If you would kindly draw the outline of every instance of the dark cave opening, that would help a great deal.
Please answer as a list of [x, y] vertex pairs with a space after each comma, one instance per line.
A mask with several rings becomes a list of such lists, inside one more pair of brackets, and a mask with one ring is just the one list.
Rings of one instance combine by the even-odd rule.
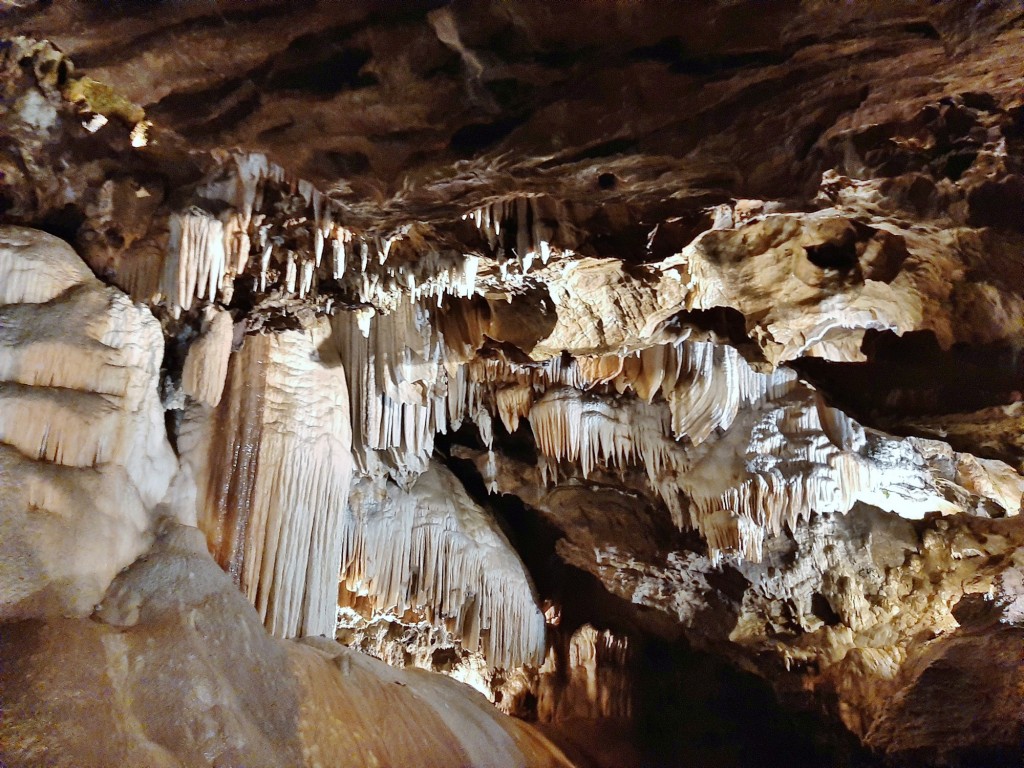
[[[612, 719], [555, 721], [538, 726], [582, 766], [597, 768], [812, 768], [870, 768], [883, 763], [864, 749], [853, 735], [822, 714], [809, 710], [807, 700], [782, 702], [766, 681], [709, 653], [696, 649], [650, 607], [634, 604], [609, 592], [597, 577], [565, 562], [555, 549], [564, 533], [541, 513], [511, 494], [490, 494], [473, 460], [453, 456], [453, 446], [483, 450], [475, 427], [464, 426], [456, 432], [436, 437], [437, 451], [474, 500], [494, 515], [528, 570], [542, 605], [555, 604], [561, 608], [559, 626], [548, 628], [548, 643], [566, 662], [568, 643], [573, 632], [586, 624], [627, 638], [633, 651], [628, 668], [633, 714], [631, 721]], [[511, 436], [497, 426], [495, 439], [501, 449], [524, 460], [536, 460], [536, 450], [527, 424]]]

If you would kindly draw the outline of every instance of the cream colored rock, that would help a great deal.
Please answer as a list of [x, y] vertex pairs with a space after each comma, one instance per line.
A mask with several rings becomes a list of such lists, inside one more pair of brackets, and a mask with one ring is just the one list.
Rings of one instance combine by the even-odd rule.
[[225, 310], [210, 308], [205, 319], [200, 337], [190, 346], [182, 369], [182, 387], [185, 393], [200, 402], [214, 408], [219, 404], [226, 381], [233, 339], [233, 322], [230, 314]]
[[983, 260], [983, 237], [969, 228], [919, 227], [883, 214], [867, 201], [877, 185], [861, 184], [843, 198], [844, 205], [811, 213], [762, 215], [731, 228], [707, 231], [661, 268], [684, 276], [687, 286], [686, 309], [707, 309], [729, 305], [744, 314], [748, 331], [775, 366], [805, 356], [852, 362], [864, 360], [861, 345], [866, 330], [889, 330], [900, 336], [911, 331], [931, 331], [943, 348], [960, 341], [1009, 342], [1018, 334], [1023, 304], [1014, 291], [988, 283], [961, 283], [963, 276]]
[[307, 331], [248, 336], [239, 351], [231, 357], [225, 390], [216, 409], [197, 403], [186, 415], [178, 441], [183, 463], [188, 465], [196, 478], [200, 526], [220, 564], [232, 574], [275, 636], [333, 634], [344, 519], [352, 464], [348, 392], [344, 371], [329, 342], [329, 326], [324, 322]]
[[406, 491], [391, 482], [383, 486], [366, 481], [356, 486], [352, 501], [352, 519], [347, 522], [342, 574], [349, 600], [356, 606], [367, 603], [371, 613], [401, 617], [411, 610], [422, 614], [443, 633], [446, 629], [461, 646], [471, 652], [481, 651], [490, 666], [507, 669], [541, 662], [545, 640], [544, 619], [538, 607], [533, 587], [520, 559], [494, 520], [469, 497], [452, 473], [433, 461]]
[[204, 537], [197, 529], [170, 524], [150, 552], [115, 580], [93, 620], [68, 619], [6, 625], [0, 636], [0, 703], [6, 715], [0, 725], [0, 759], [7, 765], [87, 768], [128, 765], [180, 768], [226, 763], [251, 766], [475, 766], [570, 766], [564, 755], [528, 726], [501, 715], [470, 688], [431, 674], [399, 671], [326, 640], [284, 641], [268, 637], [255, 613], [207, 554]]
[[388, 314], [361, 315], [357, 312], [340, 312], [332, 320], [331, 343], [342, 363], [349, 383], [355, 454], [362, 470], [367, 471], [374, 467], [377, 453], [395, 469], [415, 474], [423, 470], [433, 446], [434, 434], [445, 431], [449, 416], [447, 378], [443, 365], [441, 340], [428, 323], [425, 306], [408, 299]]
[[4, 278], [0, 285], [0, 304], [43, 303], [50, 301], [68, 289], [78, 285], [91, 285], [98, 288], [98, 282], [81, 259], [59, 238], [39, 231], [21, 227], [6, 226], [0, 232], [0, 273]]
[[146, 309], [134, 306], [120, 291], [101, 285], [67, 244], [50, 235], [23, 228], [0, 227], [0, 415], [0, 470], [5, 491], [0, 496], [0, 619], [88, 614], [116, 573], [145, 551], [152, 538], [153, 509], [163, 500], [178, 466], [166, 437], [157, 387], [164, 342], [159, 325]]
[[[649, 348], [635, 355], [582, 358], [567, 365], [554, 361], [538, 369], [494, 362], [467, 365], [467, 410], [482, 406], [499, 415], [508, 430], [528, 419], [541, 458], [538, 465], [543, 482], [556, 482], [565, 467], [571, 476], [576, 467], [585, 480], [600, 471], [624, 472], [631, 468], [643, 473], [652, 492], [665, 503], [678, 527], [698, 530], [714, 552], [731, 552], [759, 560], [764, 541], [815, 512], [844, 512], [860, 500], [914, 519], [930, 511], [953, 513], [961, 507], [944, 490], [965, 482], [979, 496], [1018, 509], [1006, 496], [1013, 494], [1012, 470], [1001, 463], [970, 464], [977, 480], [946, 473], [946, 458], [867, 429], [821, 402], [817, 395], [787, 372], [757, 373], [733, 349], [703, 342], [684, 342]], [[484, 477], [496, 491], [501, 485], [484, 469]]]

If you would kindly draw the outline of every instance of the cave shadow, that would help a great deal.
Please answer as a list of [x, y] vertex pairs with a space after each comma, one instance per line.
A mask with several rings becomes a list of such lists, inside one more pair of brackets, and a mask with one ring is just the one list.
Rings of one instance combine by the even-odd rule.
[[[654, 608], [634, 604], [609, 592], [595, 576], [566, 563], [555, 549], [565, 534], [539, 512], [512, 495], [490, 495], [473, 461], [449, 457], [453, 443], [482, 448], [471, 427], [438, 438], [438, 447], [447, 464], [477, 503], [491, 510], [527, 568], [542, 603], [561, 605], [559, 627], [549, 627], [549, 646], [554, 648], [562, 670], [567, 669], [569, 640], [575, 630], [587, 624], [628, 638], [632, 651], [629, 666], [632, 720], [573, 720], [540, 725], [541, 729], [582, 766], [598, 768], [805, 768], [871, 768], [882, 765], [850, 732], [817, 712], [802, 711], [781, 701], [766, 681], [714, 655], [695, 649], [682, 637], [682, 626]], [[501, 435], [503, 445], [521, 460], [535, 459], [529, 437]], [[729, 583], [743, 577], [723, 571], [718, 588], [730, 593], [743, 586]]]

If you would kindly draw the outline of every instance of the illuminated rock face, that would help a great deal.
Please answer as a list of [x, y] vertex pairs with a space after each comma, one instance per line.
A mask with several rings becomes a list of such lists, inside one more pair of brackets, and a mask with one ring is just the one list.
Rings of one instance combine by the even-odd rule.
[[5, 620], [89, 614], [117, 572], [145, 552], [151, 542], [154, 522], [178, 466], [167, 439], [157, 390], [163, 343], [160, 326], [147, 309], [135, 306], [119, 291], [100, 284], [65, 241], [35, 230], [7, 226], [0, 229], [0, 476], [3, 482], [0, 555], [0, 616]]
[[[113, 765], [185, 766], [232, 764], [259, 766], [358, 766], [375, 765], [444, 766], [569, 766], [557, 749], [522, 723], [497, 713], [481, 695], [441, 676], [395, 670], [324, 638], [285, 642], [266, 635], [255, 612], [208, 555], [203, 536], [197, 529], [169, 524], [147, 556], [117, 577], [91, 620], [58, 618], [7, 625], [0, 639], [0, 702], [4, 711], [0, 757], [8, 765], [108, 766]], [[40, 721], [60, 726], [43, 735], [38, 730]]]
[[[216, 409], [200, 401], [189, 407], [182, 424], [178, 447], [196, 482], [198, 526], [205, 532], [219, 563], [233, 575], [272, 633], [285, 637], [332, 634], [336, 615], [336, 576], [341, 564], [342, 530], [352, 466], [347, 384], [338, 358], [322, 346], [328, 337], [325, 323], [309, 330], [247, 337], [226, 368], [218, 361], [211, 366], [216, 375], [227, 377]], [[198, 346], [204, 349], [208, 336], [201, 336], [190, 348], [186, 364]], [[224, 333], [230, 353], [231, 331], [211, 328], [210, 333]]]
[[[0, 49], [0, 216], [13, 223], [0, 237], [0, 620], [46, 619], [41, 630], [81, 638], [83, 658], [106, 648], [97, 680], [125, 704], [95, 748], [129, 763], [191, 764], [212, 753], [242, 763], [265, 751], [281, 764], [408, 762], [412, 743], [428, 739], [415, 764], [441, 764], [449, 731], [465, 764], [561, 759], [447, 684], [390, 671], [320, 640], [291, 645], [265, 636], [222, 576], [201, 579], [228, 617], [223, 626], [186, 598], [168, 607], [154, 560], [215, 572], [191, 533], [173, 533], [106, 591], [117, 572], [148, 551], [160, 515], [199, 526], [210, 552], [277, 638], [332, 635], [395, 665], [434, 668], [478, 687], [502, 709], [552, 722], [642, 722], [651, 684], [637, 673], [649, 643], [686, 643], [764, 677], [788, 703], [822, 712], [886, 760], [947, 763], [1017, 759], [1021, 740], [1022, 411], [1024, 151], [1020, 9], [995, 3], [595, 4], [410, 3], [400, 16], [378, 2], [306, 5], [181, 2], [121, 15], [75, 3], [27, 4], [9, 14], [10, 27], [57, 43], [14, 37]], [[151, 699], [133, 709], [139, 670], [105, 661], [134, 632], [183, 669], [180, 707], [210, 704], [184, 742]], [[364, 735], [405, 697], [399, 689], [480, 726], [467, 736], [428, 712], [369, 742]], [[188, 654], [217, 642], [249, 651], [265, 689], [247, 688], [218, 656], [200, 670]], [[17, 675], [51, 675], [20, 623], [3, 647]], [[53, 690], [12, 704], [71, 723], [71, 703]], [[39, 720], [27, 717], [17, 742], [30, 759]]]

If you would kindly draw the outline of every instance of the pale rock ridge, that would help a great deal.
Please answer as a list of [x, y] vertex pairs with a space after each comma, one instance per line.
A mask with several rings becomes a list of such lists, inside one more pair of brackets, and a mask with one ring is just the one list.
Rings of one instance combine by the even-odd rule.
[[[537, 366], [518, 365], [501, 360], [477, 360], [465, 366], [469, 378], [467, 410], [483, 407], [496, 411], [508, 431], [518, 429], [520, 419], [528, 418], [541, 456], [541, 478], [556, 483], [562, 460], [578, 466], [584, 479], [600, 469], [642, 468], [652, 489], [667, 505], [677, 526], [698, 529], [714, 551], [737, 552], [757, 561], [765, 538], [815, 512], [844, 512], [859, 500], [915, 518], [929, 511], [952, 512], [956, 507], [942, 489], [952, 483], [931, 449], [925, 452], [865, 429], [839, 411], [825, 406], [814, 393], [783, 368], [771, 374], [756, 373], [733, 349], [704, 342], [678, 342], [627, 355], [577, 358], [567, 363], [558, 358]], [[1022, 486], [1010, 469], [998, 463], [984, 467], [960, 458], [977, 477], [978, 495], [994, 497], [1012, 515], [1019, 509]], [[485, 470], [485, 477], [496, 490], [495, 480]], [[641, 397], [625, 396], [630, 389]]]
[[219, 404], [226, 381], [234, 333], [234, 326], [230, 312], [209, 305], [206, 310], [200, 336], [190, 345], [182, 369], [182, 388], [184, 393], [200, 403], [213, 407]]
[[403, 614], [410, 610], [424, 613], [433, 624], [443, 626], [469, 651], [481, 650], [490, 666], [509, 669], [526, 664], [539, 664], [543, 656], [545, 637], [544, 621], [524, 566], [492, 518], [471, 499], [456, 478], [447, 470], [432, 461], [406, 490], [391, 482], [358, 484], [352, 498], [352, 518], [346, 526], [342, 575], [345, 588], [355, 597], [366, 597], [375, 613]]
[[341, 560], [342, 531], [352, 467], [348, 393], [344, 371], [329, 342], [330, 330], [325, 320], [309, 330], [249, 336], [231, 360], [227, 387], [217, 409], [197, 404], [188, 411], [179, 441], [183, 461], [191, 466], [198, 482], [200, 505], [199, 522], [221, 564], [233, 574], [271, 632], [279, 636], [334, 634], [337, 574]]
[[952, 512], [959, 508], [945, 498], [936, 483], [938, 474], [912, 446], [862, 428], [836, 410], [822, 406], [811, 392], [802, 386], [796, 392], [745, 410], [731, 425], [699, 445], [671, 439], [669, 411], [664, 404], [649, 405], [633, 398], [592, 395], [568, 388], [552, 389], [535, 402], [528, 416], [540, 451], [549, 460], [540, 462], [541, 476], [546, 483], [558, 482], [560, 461], [577, 464], [584, 479], [599, 469], [623, 471], [632, 466], [643, 469], [651, 488], [667, 505], [677, 526], [699, 530], [713, 552], [736, 553], [758, 562], [765, 537], [779, 534], [784, 525], [792, 526], [814, 512], [845, 512], [860, 500], [914, 519], [929, 511]]
[[[529, 768], [568, 768], [571, 764], [555, 746], [524, 723], [503, 716], [470, 688], [436, 675], [397, 670], [322, 638], [294, 642], [268, 637], [252, 608], [208, 556], [203, 535], [196, 528], [166, 525], [151, 551], [117, 576], [92, 619], [64, 619], [7, 625], [0, 637], [0, 703], [6, 715], [0, 723], [0, 762], [26, 767], [103, 768], [113, 765], [189, 768], [214, 764], [359, 768], [370, 764], [438, 768], [455, 765]], [[40, 738], [39, 723], [47, 723], [46, 738]]]
[[160, 326], [145, 308], [134, 306], [121, 291], [101, 285], [67, 244], [53, 236], [26, 228], [0, 227], [0, 473], [3, 485], [0, 545], [0, 618], [87, 614], [117, 572], [148, 548], [152, 536], [153, 512], [167, 492], [178, 465], [167, 439], [157, 387], [164, 344]]
[[66, 243], [38, 231], [21, 227], [7, 226], [0, 229], [0, 274], [4, 278], [0, 283], [0, 304], [44, 303], [52, 300], [68, 289], [78, 285], [90, 285], [99, 288], [99, 283], [82, 260], [72, 254]]
[[727, 429], [742, 409], [766, 400], [781, 397], [799, 386], [793, 371], [782, 368], [768, 374], [755, 371], [733, 347], [706, 342], [689, 341], [684, 338], [677, 341], [652, 345], [636, 351], [596, 355], [580, 355], [567, 359], [557, 357], [535, 364], [518, 364], [503, 358], [476, 358], [467, 363], [465, 374], [470, 386], [481, 391], [468, 394], [467, 409], [471, 411], [481, 403], [491, 400], [507, 431], [514, 432], [520, 419], [528, 416], [534, 398], [555, 387], [623, 393], [631, 390], [642, 400], [652, 404], [657, 396], [667, 402], [671, 413], [670, 433], [678, 439], [686, 438], [695, 445], [703, 442], [718, 429]]
[[[763, 214], [706, 232], [659, 266], [667, 274], [677, 274], [686, 287], [686, 309], [735, 308], [745, 316], [747, 331], [773, 366], [805, 356], [852, 362], [866, 360], [860, 346], [866, 330], [889, 330], [898, 335], [921, 330], [931, 331], [944, 349], [959, 341], [1009, 342], [1019, 331], [1013, 320], [1024, 308], [1020, 295], [990, 283], [964, 282], [964, 276], [986, 263], [985, 234], [950, 222], [948, 226], [914, 225], [879, 210], [880, 192], [876, 181], [856, 182], [828, 171], [822, 179], [822, 189], [841, 188], [824, 199], [838, 204], [812, 213]], [[982, 314], [967, 308], [980, 302], [988, 309]]]
[[[124, 466], [148, 507], [156, 504], [162, 497], [177, 465], [164, 434], [162, 411], [156, 389], [163, 349], [162, 329], [148, 311], [134, 306], [119, 290], [104, 287], [90, 275], [80, 287], [68, 286], [59, 302], [6, 304], [2, 326], [5, 351], [0, 366], [4, 407], [0, 412], [0, 439], [33, 458], [79, 467], [113, 462]], [[65, 243], [53, 237], [20, 229], [5, 240], [16, 247], [3, 249], [14, 275], [0, 274], [0, 283], [16, 287], [25, 265], [15, 268], [19, 242], [34, 241], [29, 252], [46, 249], [56, 277], [40, 277], [44, 288], [25, 287], [18, 292], [45, 296], [58, 287], [51, 281], [76, 274], [81, 261]], [[31, 264], [37, 267], [38, 256], [33, 254]]]

